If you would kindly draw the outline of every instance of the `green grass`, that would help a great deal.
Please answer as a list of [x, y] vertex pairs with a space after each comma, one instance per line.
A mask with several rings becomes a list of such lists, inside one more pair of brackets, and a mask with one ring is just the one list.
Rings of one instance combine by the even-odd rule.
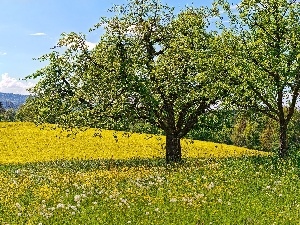
[[295, 160], [282, 161], [275, 158], [258, 156], [254, 157], [207, 159], [186, 159], [184, 165], [166, 166], [163, 159], [102, 160], [58, 161], [12, 165], [1, 165], [0, 170], [0, 224], [299, 224], [300, 218], [300, 192], [299, 169]]
[[[148, 139], [147, 135], [133, 134], [128, 138], [120, 132], [102, 131], [103, 138], [94, 137], [92, 129], [73, 138], [62, 137], [58, 130], [46, 129], [42, 130], [29, 123], [0, 123], [0, 199], [0, 224], [18, 225], [23, 224], [152, 224], [198, 224], [300, 224], [300, 190], [299, 173], [300, 163], [295, 159], [279, 160], [267, 153], [231, 146], [199, 141], [191, 142], [183, 141], [184, 163], [175, 165], [166, 165], [163, 156], [164, 137], [160, 136]], [[113, 134], [118, 136], [118, 142], [113, 138]]]

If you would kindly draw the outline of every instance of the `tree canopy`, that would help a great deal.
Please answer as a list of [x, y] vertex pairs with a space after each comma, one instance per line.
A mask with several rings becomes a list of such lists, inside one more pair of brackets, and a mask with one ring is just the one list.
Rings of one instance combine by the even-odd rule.
[[130, 0], [127, 5], [113, 7], [114, 16], [110, 18], [103, 18], [92, 30], [103, 26], [105, 31], [95, 49], [89, 51], [86, 45], [85, 35], [73, 33], [63, 35], [58, 44], [51, 53], [44, 55], [40, 59], [49, 61], [49, 65], [30, 76], [32, 78], [41, 77], [41, 81], [31, 90], [36, 94], [35, 103], [40, 106], [39, 118], [42, 122], [50, 118], [53, 123], [57, 123], [67, 127], [76, 126], [98, 127], [102, 128], [110, 124], [121, 125], [142, 121], [147, 122], [163, 130], [166, 136], [166, 162], [177, 162], [181, 160], [181, 150], [180, 141], [196, 124], [199, 116], [208, 112], [220, 101], [229, 94], [228, 87], [224, 79], [226, 72], [215, 55], [218, 44], [218, 34], [207, 30], [209, 11], [203, 8], [198, 9], [188, 8], [175, 15], [172, 9], [156, 0]]
[[251, 110], [257, 112], [263, 113], [278, 123], [280, 131], [280, 137], [279, 156], [284, 157], [288, 154], [287, 135], [288, 125], [294, 113], [299, 94], [300, 82], [300, 66], [299, 62], [300, 56], [300, 4], [295, 0], [264, 0], [260, 1], [244, 0], [237, 6], [237, 15], [231, 11], [228, 2], [222, 1], [217, 1], [218, 4], [223, 6], [230, 18], [231, 26], [223, 27], [223, 54], [226, 59], [226, 65], [233, 81], [238, 84], [232, 91], [230, 103], [242, 108]]

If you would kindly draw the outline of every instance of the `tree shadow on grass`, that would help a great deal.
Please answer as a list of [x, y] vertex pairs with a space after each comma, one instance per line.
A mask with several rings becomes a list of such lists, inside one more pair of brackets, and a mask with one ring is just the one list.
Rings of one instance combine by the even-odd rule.
[[240, 162], [245, 161], [252, 164], [255, 164], [255, 166], [266, 165], [274, 164], [276, 159], [274, 157], [258, 156], [248, 156], [246, 157], [240, 157], [218, 158], [184, 158], [181, 163], [166, 164], [165, 158], [143, 158], [121, 159], [84, 159], [64, 160], [60, 160], [40, 162], [34, 162], [22, 164], [6, 164], [0, 165], [0, 172], [4, 170], [11, 171], [15, 171], [19, 169], [28, 169], [32, 171], [39, 171], [47, 169], [56, 169], [62, 172], [66, 171], [73, 172], [84, 172], [96, 170], [121, 170], [125, 168], [136, 168], [140, 167], [147, 168], [159, 167], [172, 170], [178, 168], [197, 167], [201, 167], [210, 164], [218, 162], [226, 163], [228, 165], [237, 166], [236, 162], [239, 161]]

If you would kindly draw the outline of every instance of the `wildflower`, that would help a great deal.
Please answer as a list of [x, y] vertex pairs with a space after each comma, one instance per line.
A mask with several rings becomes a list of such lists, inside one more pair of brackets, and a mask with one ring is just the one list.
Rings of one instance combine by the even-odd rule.
[[120, 198], [121, 203], [127, 204], [125, 203], [127, 203], [127, 199]]
[[75, 195], [74, 198], [75, 203], [76, 202], [80, 201], [81, 197], [80, 195]]
[[211, 189], [215, 187], [213, 186], [215, 186], [213, 182], [211, 182], [207, 187], [207, 189]]
[[15, 204], [18, 209], [21, 209], [22, 208], [20, 204], [18, 203]]
[[75, 206], [70, 206], [71, 209], [75, 211], [77, 210], [77, 207]]
[[156, 208], [155, 211], [158, 212], [159, 212], [159, 208]]
[[97, 205], [97, 202], [95, 201], [93, 202], [92, 203], [92, 204]]
[[176, 202], [178, 200], [176, 198], [172, 198], [171, 197], [170, 202]]
[[148, 215], [151, 213], [147, 212], [144, 214]]
[[57, 208], [65, 208], [65, 205], [61, 203], [59, 203], [58, 205], [57, 203]]
[[220, 203], [222, 203], [222, 199], [219, 198], [218, 201]]
[[20, 216], [23, 214], [21, 213], [16, 214], [19, 216]]
[[202, 194], [197, 194], [195, 197], [197, 198], [195, 199], [202, 198], [204, 197], [204, 194], [200, 193]]

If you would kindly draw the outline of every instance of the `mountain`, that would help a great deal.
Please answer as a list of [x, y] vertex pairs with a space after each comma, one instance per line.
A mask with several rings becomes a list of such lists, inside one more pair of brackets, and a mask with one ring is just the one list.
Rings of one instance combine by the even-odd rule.
[[16, 109], [25, 102], [29, 95], [25, 95], [9, 93], [4, 93], [0, 92], [0, 102], [2, 102], [3, 106], [5, 109], [12, 108]]

